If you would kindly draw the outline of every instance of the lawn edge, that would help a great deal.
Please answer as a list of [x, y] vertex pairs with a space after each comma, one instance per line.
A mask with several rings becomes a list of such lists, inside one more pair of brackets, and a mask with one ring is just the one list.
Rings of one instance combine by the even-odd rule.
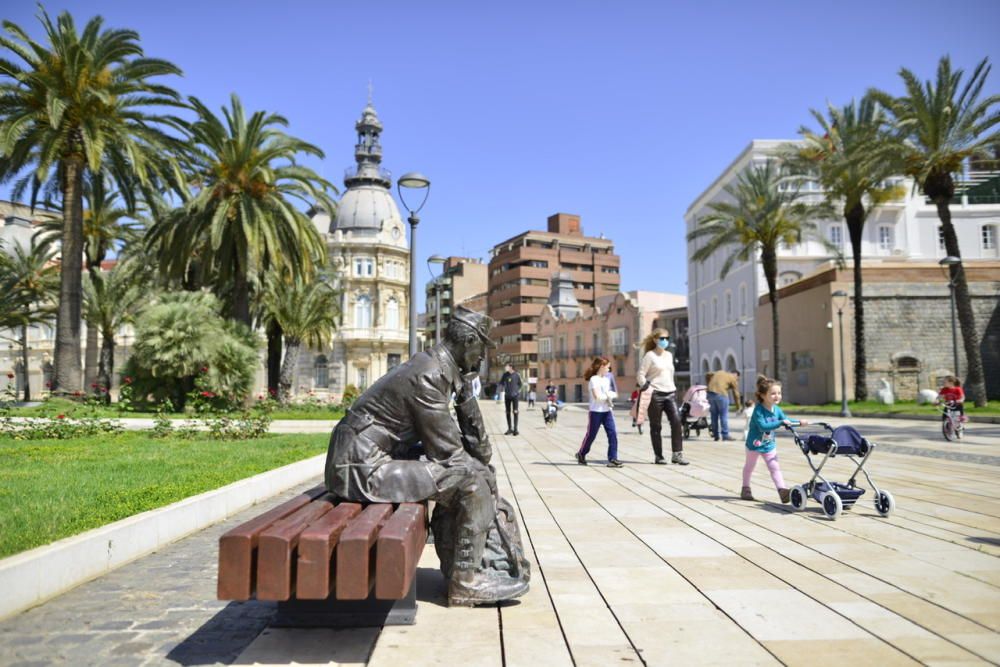
[[251, 506], [266, 500], [290, 488], [322, 476], [325, 453], [232, 483], [223, 487], [181, 500], [166, 506], [141, 513], [61, 540], [0, 559], [0, 589], [5, 592], [0, 598], [0, 620], [4, 620], [184, 537], [221, 521]]

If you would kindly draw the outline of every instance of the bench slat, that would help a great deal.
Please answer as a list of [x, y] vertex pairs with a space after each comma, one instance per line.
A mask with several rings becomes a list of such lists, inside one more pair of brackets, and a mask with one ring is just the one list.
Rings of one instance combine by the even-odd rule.
[[354, 503], [341, 503], [328, 513], [324, 514], [304, 529], [299, 537], [295, 596], [299, 599], [320, 600], [328, 598], [333, 590], [331, 584], [331, 555], [349, 521], [361, 513], [361, 505]]
[[329, 512], [333, 507], [333, 497], [328, 494], [317, 499], [288, 516], [274, 523], [260, 534], [258, 541], [257, 574], [257, 589], [256, 596], [258, 600], [268, 600], [285, 601], [291, 597], [294, 577], [294, 568], [300, 532], [312, 522]]
[[378, 531], [392, 514], [392, 505], [377, 504], [366, 507], [350, 524], [342, 533], [336, 551], [336, 600], [362, 600], [368, 598], [373, 586], [374, 547]]
[[259, 534], [276, 521], [289, 515], [326, 492], [325, 485], [319, 485], [229, 531], [219, 538], [219, 562], [217, 592], [217, 598], [221, 600], [249, 600], [254, 588], [255, 561]]
[[427, 539], [425, 508], [422, 504], [407, 503], [400, 506], [379, 532], [376, 547], [376, 571], [375, 598], [385, 600], [393, 600], [405, 598], [412, 585], [417, 563]]

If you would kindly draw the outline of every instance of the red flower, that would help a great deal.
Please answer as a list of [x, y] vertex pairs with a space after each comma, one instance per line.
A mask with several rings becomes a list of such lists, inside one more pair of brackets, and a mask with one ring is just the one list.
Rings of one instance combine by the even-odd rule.
[[208, 368], [207, 366], [204, 366], [200, 369], [202, 373], [207, 373], [209, 369]]
[[97, 383], [91, 383], [90, 386], [92, 389], [96, 389], [98, 387]]
[[57, 419], [64, 419], [65, 417], [65, 415], [63, 414], [59, 414], [58, 416], [57, 414]]
[[201, 397], [210, 398], [215, 397], [215, 393], [208, 391], [204, 391], [200, 392]]
[[7, 373], [7, 377], [8, 379], [12, 379], [15, 377], [14, 374], [15, 373], [9, 372]]
[[102, 387], [101, 390], [102, 393], [106, 394], [108, 393], [108, 389], [106, 387]]
[[129, 375], [124, 378], [124, 382], [127, 384], [131, 384], [133, 380], [132, 379]]
[[51, 388], [52, 384], [50, 381], [46, 381], [48, 382], [45, 382], [45, 387], [47, 388]]

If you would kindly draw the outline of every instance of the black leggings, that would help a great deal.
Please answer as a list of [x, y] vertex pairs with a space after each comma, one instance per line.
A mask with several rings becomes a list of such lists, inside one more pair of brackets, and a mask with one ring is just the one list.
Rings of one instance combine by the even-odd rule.
[[683, 448], [682, 427], [678, 409], [674, 399], [675, 392], [665, 392], [653, 391], [647, 413], [650, 429], [650, 434], [654, 455], [658, 458], [662, 458], [662, 416], [665, 411], [670, 425], [671, 445], [672, 452], [681, 452]]
[[516, 394], [512, 396], [505, 393], [505, 406], [508, 429], [516, 431], [518, 427], [518, 408], [519, 398]]

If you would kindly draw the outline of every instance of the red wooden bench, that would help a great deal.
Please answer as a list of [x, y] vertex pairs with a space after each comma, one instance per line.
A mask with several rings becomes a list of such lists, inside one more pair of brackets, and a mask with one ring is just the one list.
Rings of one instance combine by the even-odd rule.
[[323, 626], [361, 626], [414, 623], [416, 611], [415, 580], [417, 563], [427, 539], [427, 516], [424, 504], [376, 504], [364, 505], [337, 501], [320, 485], [230, 530], [220, 538], [217, 598], [224, 600], [269, 600], [278, 602], [278, 615], [274, 625]]

